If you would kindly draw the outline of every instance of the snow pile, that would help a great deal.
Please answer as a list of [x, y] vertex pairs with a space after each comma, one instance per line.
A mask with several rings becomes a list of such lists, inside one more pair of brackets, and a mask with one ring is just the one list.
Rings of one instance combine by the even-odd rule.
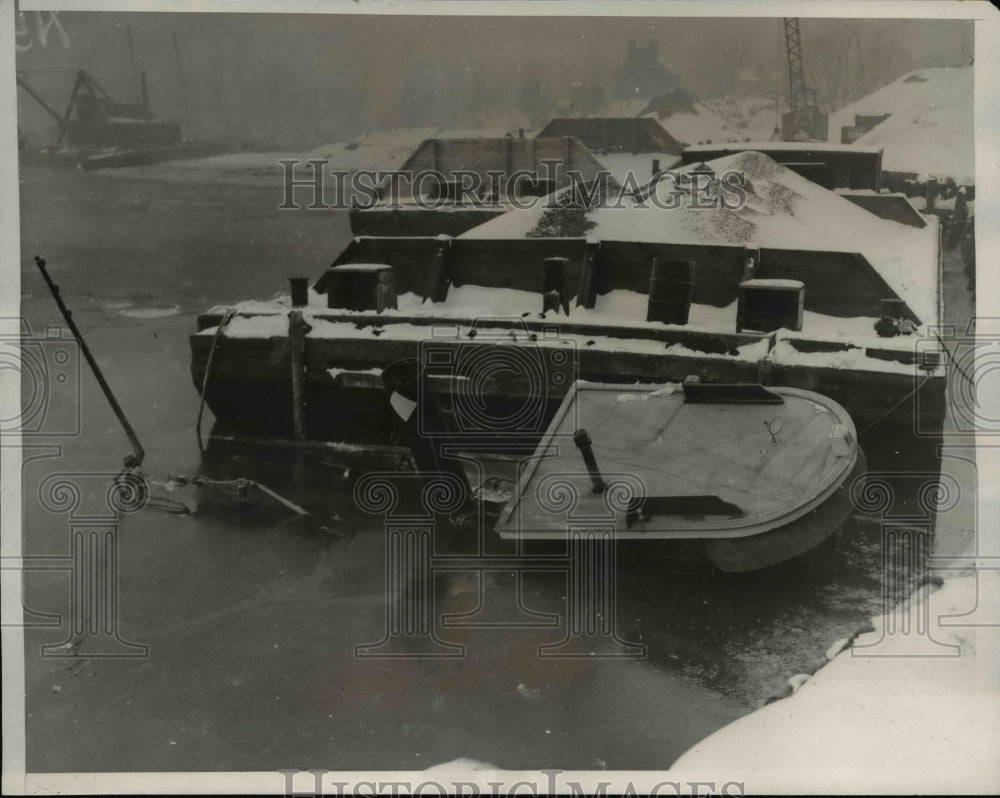
[[[860, 253], [926, 325], [937, 322], [938, 270], [938, 225], [932, 218], [923, 230], [881, 218], [786, 168], [759, 152], [741, 152], [708, 162], [716, 177], [733, 170], [746, 176], [747, 201], [741, 208], [723, 207], [723, 198], [733, 204], [733, 195], [718, 196], [718, 181], [710, 189], [719, 200], [707, 209], [690, 207], [690, 186], [667, 177], [657, 185], [657, 195], [665, 202], [672, 191], [685, 192], [678, 209], [665, 208], [625, 198], [623, 207], [600, 207], [587, 214], [597, 225], [588, 235], [599, 240], [702, 245], [751, 245], [755, 247]], [[534, 228], [544, 209], [540, 207], [522, 211], [514, 210], [470, 230], [460, 237], [476, 239], [521, 238]], [[687, 173], [698, 167], [691, 165], [677, 171]]]
[[892, 115], [857, 140], [855, 144], [884, 147], [883, 170], [932, 175], [941, 178], [953, 177], [958, 184], [974, 183], [973, 71], [971, 67], [926, 69], [913, 72], [832, 114], [829, 121], [829, 140], [840, 141], [841, 127], [855, 125], [855, 115]]
[[[1000, 768], [996, 755], [996, 742], [1000, 734], [1000, 652], [996, 627], [963, 625], [960, 616], [979, 608], [996, 608], [1000, 599], [1000, 572], [983, 569], [976, 574], [954, 578], [928, 596], [912, 598], [888, 615], [874, 619], [875, 631], [862, 635], [808, 680], [789, 698], [775, 702], [719, 730], [681, 756], [670, 769], [674, 774], [734, 772], [752, 793], [881, 793], [996, 793], [1000, 784]], [[928, 620], [931, 641], [914, 631], [901, 634], [904, 620], [913, 625], [919, 618]], [[996, 623], [994, 614], [980, 623]]]

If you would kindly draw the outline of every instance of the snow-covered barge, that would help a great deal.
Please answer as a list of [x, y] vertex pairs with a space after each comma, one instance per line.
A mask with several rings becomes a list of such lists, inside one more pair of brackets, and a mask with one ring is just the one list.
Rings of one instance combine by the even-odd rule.
[[[588, 234], [574, 237], [538, 237], [546, 209], [511, 212], [458, 237], [356, 237], [294, 309], [288, 299], [214, 308], [199, 316], [198, 332], [191, 337], [193, 379], [218, 420], [216, 435], [236, 438], [393, 444], [396, 429], [380, 376], [386, 365], [404, 358], [420, 358], [444, 403], [452, 405], [469, 435], [534, 447], [574, 380], [621, 383], [679, 382], [693, 374], [708, 382], [751, 382], [804, 389], [824, 394], [848, 409], [862, 438], [872, 427], [921, 442], [940, 431], [945, 411], [945, 368], [934, 330], [939, 321], [939, 229], [933, 218], [923, 228], [885, 219], [755, 153], [739, 153], [707, 164], [711, 177], [735, 170], [746, 176], [747, 201], [737, 208], [663, 210], [648, 202], [587, 211]], [[653, 292], [678, 288], [691, 301], [683, 323], [663, 323], [650, 311]], [[694, 263], [692, 279], [656, 276], [656, 262]], [[870, 461], [879, 462], [879, 449], [867, 447]]]

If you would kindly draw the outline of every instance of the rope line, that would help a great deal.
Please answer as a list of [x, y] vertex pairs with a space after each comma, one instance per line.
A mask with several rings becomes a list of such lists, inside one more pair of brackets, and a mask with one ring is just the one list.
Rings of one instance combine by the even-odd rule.
[[859, 436], [866, 432], [879, 423], [901, 406], [922, 388], [928, 382], [931, 377], [928, 375], [899, 401], [876, 419], [864, 428], [858, 431]]
[[217, 347], [223, 330], [236, 314], [236, 308], [229, 307], [226, 311], [216, 329], [207, 361], [200, 393], [200, 401], [196, 424], [196, 435], [199, 451], [203, 454], [205, 450], [201, 432], [203, 414], [206, 401], [207, 388]]
[[953, 367], [969, 384], [972, 389], [975, 390], [975, 380], [959, 365], [941, 337], [935, 331], [934, 335], [944, 350]]

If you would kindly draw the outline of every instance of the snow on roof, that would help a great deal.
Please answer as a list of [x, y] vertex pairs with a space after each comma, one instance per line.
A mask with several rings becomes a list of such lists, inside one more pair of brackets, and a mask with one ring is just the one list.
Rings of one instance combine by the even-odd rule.
[[[860, 253], [925, 324], [937, 323], [938, 269], [938, 225], [932, 220], [923, 230], [880, 218], [846, 199], [796, 174], [760, 152], [741, 152], [708, 162], [717, 176], [729, 171], [743, 172], [747, 181], [747, 201], [741, 208], [715, 207], [704, 209], [689, 207], [689, 202], [682, 202], [680, 208], [661, 208], [650, 202], [638, 207], [630, 198], [623, 203], [626, 207], [599, 207], [587, 213], [596, 226], [588, 234], [600, 240], [700, 245], [737, 246]], [[513, 210], [462, 234], [461, 238], [480, 239], [521, 238], [538, 223], [545, 209], [542, 202], [529, 210]], [[665, 200], [672, 190], [691, 190], [667, 177], [658, 184], [657, 196]]]
[[973, 67], [953, 67], [921, 70], [909, 73], [896, 81], [835, 112], [829, 118], [829, 138], [834, 141], [840, 140], [842, 126], [855, 126], [855, 115], [892, 115], [857, 140], [854, 145], [884, 147], [883, 169], [953, 178], [960, 183], [974, 183]]

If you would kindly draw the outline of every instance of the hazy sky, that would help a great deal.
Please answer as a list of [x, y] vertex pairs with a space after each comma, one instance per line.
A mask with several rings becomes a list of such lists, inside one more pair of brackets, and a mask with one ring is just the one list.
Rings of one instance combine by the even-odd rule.
[[[259, 140], [291, 145], [315, 144], [373, 129], [406, 125], [417, 112], [446, 124], [492, 114], [513, 119], [512, 110], [527, 85], [552, 100], [564, 98], [572, 82], [605, 83], [630, 39], [657, 42], [661, 61], [679, 75], [682, 85], [699, 95], [718, 90], [718, 68], [735, 48], [747, 68], [785, 69], [780, 19], [713, 19], [517, 18], [306, 15], [59, 13], [58, 21], [67, 34], [68, 48], [52, 26], [44, 46], [39, 39], [34, 12], [24, 12], [25, 30], [19, 37], [18, 69], [28, 70], [86, 69], [116, 97], [127, 101], [138, 96], [129, 53], [127, 27], [131, 29], [139, 69], [147, 71], [152, 104], [158, 115], [183, 121], [191, 129], [228, 135], [232, 140]], [[965, 21], [896, 21], [874, 33], [874, 23], [860, 23], [870, 35], [859, 46], [861, 60], [880, 57], [874, 88], [914, 68], [966, 64], [972, 53], [972, 23]], [[806, 74], [822, 68], [822, 55], [837, 49], [852, 20], [801, 20]], [[27, 76], [58, 109], [66, 102], [72, 76], [52, 73]], [[46, 119], [21, 95], [21, 124], [27, 129], [37, 128]], [[875, 43], [884, 39], [883, 30], [891, 32], [894, 49], [889, 57]], [[174, 57], [173, 33], [177, 39], [181, 68]], [[867, 64], [855, 65], [864, 77]]]

